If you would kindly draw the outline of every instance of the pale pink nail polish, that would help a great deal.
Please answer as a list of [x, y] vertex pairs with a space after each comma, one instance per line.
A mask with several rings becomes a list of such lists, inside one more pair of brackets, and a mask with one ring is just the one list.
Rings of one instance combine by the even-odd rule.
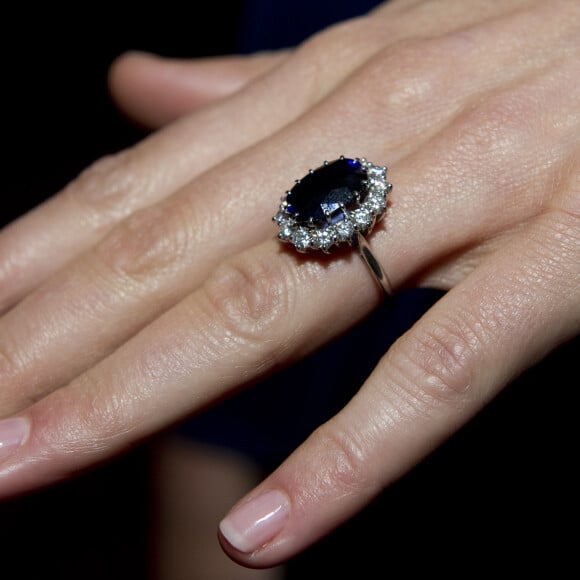
[[249, 501], [238, 506], [223, 519], [219, 527], [224, 538], [236, 549], [244, 553], [251, 553], [275, 537], [282, 529], [287, 521], [290, 509], [290, 503], [288, 497], [280, 491], [272, 490], [257, 496]]
[[0, 420], [0, 461], [5, 459], [18, 447], [23, 443], [29, 432], [29, 421], [23, 418], [10, 418], [8, 419]]

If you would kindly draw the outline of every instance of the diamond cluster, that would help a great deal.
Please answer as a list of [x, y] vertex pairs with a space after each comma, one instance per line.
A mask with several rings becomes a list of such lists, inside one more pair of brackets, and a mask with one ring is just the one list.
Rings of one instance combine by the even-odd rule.
[[299, 252], [314, 250], [330, 251], [333, 246], [343, 243], [351, 244], [356, 233], [367, 234], [384, 214], [387, 207], [387, 196], [393, 187], [386, 179], [386, 167], [374, 165], [363, 158], [346, 158], [342, 156], [333, 162], [326, 162], [303, 178], [282, 198], [278, 212], [272, 219], [279, 225], [278, 238], [282, 241], [292, 243]]

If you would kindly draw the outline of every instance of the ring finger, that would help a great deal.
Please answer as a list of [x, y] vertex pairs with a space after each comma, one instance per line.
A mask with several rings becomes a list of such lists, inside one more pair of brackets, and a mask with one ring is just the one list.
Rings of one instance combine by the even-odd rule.
[[[405, 174], [412, 175], [412, 164], [429, 163], [428, 156], [437, 156], [440, 139], [404, 161], [396, 150], [403, 141], [408, 149], [416, 148], [438, 131], [453, 135], [467, 154], [461, 132], [468, 123], [485, 121], [485, 113], [461, 114], [461, 102], [468, 103], [473, 86], [464, 94], [457, 92], [458, 104], [445, 119], [435, 98], [415, 107], [404, 124], [397, 123], [397, 110], [410, 104], [393, 99], [380, 110], [383, 127], [364, 122], [365, 117], [338, 114], [334, 98], [328, 98], [300, 121], [195, 180], [166, 201], [135, 213], [121, 224], [80, 261], [53, 278], [0, 321], [4, 385], [2, 411], [4, 415], [21, 408], [81, 373], [197, 286], [220, 260], [273, 234], [270, 219], [273, 209], [265, 200], [271, 199], [273, 190], [282, 192], [289, 187], [286, 175], [300, 176], [308, 169], [300, 159], [287, 160], [288, 143], [301, 143], [303, 159], [332, 159], [354, 146], [374, 160], [394, 159], [399, 191], [407, 190], [403, 201], [395, 190], [397, 219], [391, 231], [409, 237], [403, 230], [420, 220], [436, 239], [441, 231], [439, 220], [444, 220], [452, 199], [455, 219], [479, 220], [480, 230], [445, 232], [446, 247], [449, 251], [455, 242], [467, 246], [481, 242], [484, 229], [490, 238], [514, 217], [504, 210], [503, 219], [488, 225], [481, 219], [489, 210], [493, 192], [506, 177], [502, 170], [492, 175], [478, 160], [470, 179], [480, 171], [486, 189], [477, 191], [486, 206], [477, 205], [475, 214], [457, 217], [473, 206], [462, 201], [467, 183], [450, 182], [447, 197], [441, 199], [441, 186], [451, 177], [435, 172], [418, 186], [416, 177], [405, 182]], [[416, 259], [413, 271], [399, 270], [397, 283], [420, 272], [433, 257], [424, 252], [422, 260]], [[342, 89], [345, 102], [352, 102], [361, 89], [357, 77]], [[399, 55], [379, 56], [367, 66], [371, 68], [394, 66]], [[431, 113], [436, 130], [418, 132], [419, 121]], [[493, 107], [501, 111], [507, 101], [500, 92]], [[453, 48], [453, 41], [441, 41], [440, 55]], [[389, 145], [376, 138], [377, 132], [389, 134]], [[465, 52], [464, 65], [471, 68], [472, 56]], [[435, 73], [430, 65], [423, 72], [429, 80]], [[351, 132], [353, 119], [359, 126], [355, 140]], [[555, 134], [554, 141], [565, 145], [568, 141]], [[375, 119], [373, 108], [369, 107], [369, 119]], [[482, 69], [484, 81], [489, 87], [489, 78]], [[442, 131], [446, 123], [456, 130]], [[533, 162], [523, 160], [524, 169]]]

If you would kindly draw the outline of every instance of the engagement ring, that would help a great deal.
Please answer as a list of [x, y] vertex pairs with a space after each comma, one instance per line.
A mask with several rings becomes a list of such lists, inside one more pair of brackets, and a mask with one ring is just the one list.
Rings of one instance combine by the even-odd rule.
[[363, 158], [347, 158], [342, 156], [334, 161], [325, 161], [322, 166], [311, 170], [290, 189], [282, 199], [278, 212], [272, 219], [279, 225], [278, 239], [290, 243], [300, 252], [319, 250], [328, 253], [335, 246], [346, 244], [356, 247], [375, 279], [386, 294], [391, 296], [392, 290], [386, 273], [371, 251], [365, 237], [385, 214], [387, 207], [387, 197], [393, 186], [386, 179], [387, 167], [375, 165]]

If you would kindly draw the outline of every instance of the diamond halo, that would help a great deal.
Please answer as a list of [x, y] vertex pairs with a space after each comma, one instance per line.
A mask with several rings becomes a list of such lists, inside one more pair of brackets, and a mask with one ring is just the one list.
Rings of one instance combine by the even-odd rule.
[[387, 167], [372, 164], [363, 157], [348, 158], [342, 156], [331, 162], [325, 161], [323, 165], [309, 172], [303, 179], [297, 180], [295, 186], [282, 198], [278, 211], [273, 220], [279, 226], [278, 239], [293, 244], [299, 252], [318, 250], [328, 253], [333, 247], [345, 243], [353, 246], [356, 236], [368, 234], [387, 211], [387, 197], [392, 188], [386, 177]]

